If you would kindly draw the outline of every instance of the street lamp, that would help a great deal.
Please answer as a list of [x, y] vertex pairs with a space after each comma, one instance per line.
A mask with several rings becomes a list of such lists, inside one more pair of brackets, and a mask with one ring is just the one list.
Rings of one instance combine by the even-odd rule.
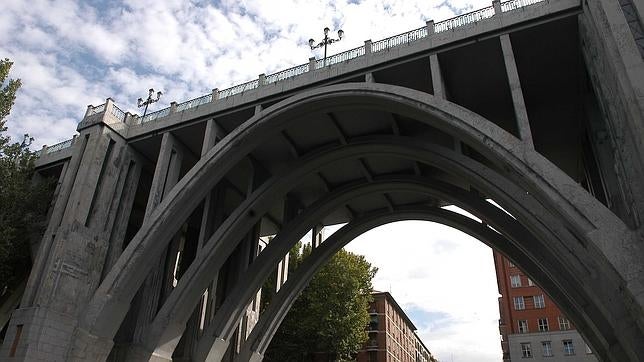
[[327, 45], [341, 40], [344, 34], [343, 30], [338, 30], [338, 39], [334, 39], [329, 37], [328, 34], [330, 30], [327, 26], [324, 29], [324, 37], [323, 41], [319, 43], [316, 46], [314, 38], [309, 40], [309, 45], [311, 49], [312, 50], [324, 46], [324, 66], [326, 66], [327, 50]]
[[138, 102], [137, 104], [139, 108], [145, 106], [144, 112], [142, 117], [144, 117], [145, 116], [147, 112], [148, 106], [149, 105], [158, 101], [159, 100], [162, 93], [161, 91], [157, 92], [157, 97], [158, 98], [154, 99], [152, 97], [154, 93], [154, 89], [150, 87], [149, 91], [149, 95], [145, 102], [142, 98], [138, 98]]

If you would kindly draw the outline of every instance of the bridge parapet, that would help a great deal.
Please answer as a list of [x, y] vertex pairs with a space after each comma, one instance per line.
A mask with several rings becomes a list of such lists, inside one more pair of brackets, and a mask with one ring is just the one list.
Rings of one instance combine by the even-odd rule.
[[[546, 0], [511, 0], [503, 2], [494, 1], [497, 5], [486, 7], [435, 23], [430, 20], [425, 26], [373, 42], [367, 41], [364, 45], [327, 57], [326, 62], [322, 60], [315, 60], [248, 81], [225, 89], [214, 92], [177, 104], [174, 108], [170, 106], [141, 117], [135, 115], [132, 124], [142, 124], [168, 117], [173, 113], [193, 109], [203, 105], [257, 89], [263, 86], [306, 75], [307, 73], [376, 53], [390, 50], [402, 46], [406, 46], [422, 39], [426, 39], [437, 33], [442, 33], [473, 24], [483, 20], [489, 19], [499, 14], [510, 12], [540, 3], [545, 4], [550, 2]], [[98, 105], [91, 115], [87, 113], [86, 117], [105, 111]]]

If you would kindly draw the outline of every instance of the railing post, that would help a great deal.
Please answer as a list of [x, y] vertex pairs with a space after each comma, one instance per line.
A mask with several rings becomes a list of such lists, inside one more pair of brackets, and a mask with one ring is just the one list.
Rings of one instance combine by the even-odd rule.
[[434, 20], [428, 20], [427, 22], [426, 20], [426, 25], [428, 36], [430, 36], [435, 33], [435, 26]]
[[111, 109], [114, 103], [113, 99], [109, 97], [107, 98], [106, 99], [104, 112], [106, 113], [111, 112]]
[[48, 147], [45, 143], [42, 147], [42, 149], [40, 153], [40, 155], [41, 157], [45, 155]]
[[133, 125], [134, 115], [128, 111], [126, 113], [125, 111], [125, 116], [124, 123], [128, 125]]
[[219, 90], [218, 88], [214, 88], [213, 90], [212, 88], [212, 99], [211, 101], [213, 102], [219, 99]]
[[310, 57], [309, 60], [309, 71], [314, 71], [316, 66], [316, 58], [314, 57]]
[[265, 73], [261, 73], [263, 74], [259, 74], [258, 83], [258, 87], [265, 85], [266, 78]]
[[500, 5], [500, 0], [493, 0], [492, 3], [492, 4], [494, 8], [495, 15], [500, 14], [502, 13], [501, 4]]
[[170, 104], [170, 109], [169, 113], [171, 114], [176, 112], [177, 107], [177, 103], [174, 101], [173, 100]]
[[364, 41], [365, 55], [370, 55], [372, 52], [372, 40], [370, 39]]
[[87, 106], [87, 108], [84, 118], [88, 116], [89, 116], [90, 113], [93, 109], [94, 108], [91, 104]]

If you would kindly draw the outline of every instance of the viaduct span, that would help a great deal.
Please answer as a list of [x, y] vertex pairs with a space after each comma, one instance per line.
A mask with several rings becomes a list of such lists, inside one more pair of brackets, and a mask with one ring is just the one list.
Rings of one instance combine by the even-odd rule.
[[[121, 111], [109, 97], [102, 106], [89, 106], [74, 139], [42, 150], [36, 167], [39, 175], [59, 178], [43, 238], [33, 249], [34, 264], [22, 296], [13, 297], [14, 307], [0, 356], [7, 361], [155, 360], [260, 361], [270, 339], [299, 291], [330, 255], [361, 233], [388, 222], [411, 219], [431, 220], [457, 228], [492, 246], [520, 265], [566, 312], [602, 361], [644, 361], [644, 69], [643, 2], [627, 0], [510, 0], [441, 22], [428, 21], [424, 27], [329, 57], [326, 65], [316, 60], [224, 90], [214, 89], [210, 94], [141, 117]], [[310, 258], [286, 281], [287, 251], [311, 229], [315, 248]], [[260, 316], [255, 298], [266, 277], [277, 269], [279, 289], [272, 303]], [[444, 205], [456, 205], [482, 219], [481, 223], [444, 209]], [[325, 240], [319, 238], [321, 227], [339, 223], [347, 224]], [[493, 199], [512, 217], [486, 200]]]

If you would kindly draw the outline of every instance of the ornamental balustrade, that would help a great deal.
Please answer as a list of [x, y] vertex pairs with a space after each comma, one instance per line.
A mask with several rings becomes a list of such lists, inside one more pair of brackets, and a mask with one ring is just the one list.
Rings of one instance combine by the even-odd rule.
[[502, 12], [506, 12], [518, 9], [544, 1], [545, 0], [509, 0], [511, 1], [506, 1], [501, 3], [501, 8]]
[[371, 48], [371, 52], [377, 52], [385, 50], [399, 46], [399, 45], [408, 44], [412, 42], [428, 36], [428, 31], [426, 25], [425, 27], [419, 28], [381, 40], [372, 43]]
[[300, 65], [268, 75], [265, 78], [264, 85], [273, 83], [290, 78], [294, 77], [298, 75], [303, 74], [309, 71], [309, 63], [304, 64]]
[[[168, 116], [172, 112], [179, 112], [194, 108], [198, 106], [239, 94], [266, 85], [293, 78], [311, 71], [344, 62], [363, 56], [368, 53], [377, 53], [429, 37], [430, 33], [429, 25], [371, 43], [369, 52], [362, 46], [339, 53], [326, 58], [326, 63], [323, 59], [316, 60], [312, 63], [301, 64], [263, 77], [261, 84], [259, 78], [215, 92], [210, 93], [176, 105], [175, 110], [169, 107], [147, 114], [143, 117], [137, 117], [135, 123], [142, 124]], [[496, 12], [493, 5], [433, 24], [433, 33], [439, 33], [456, 29], [494, 16]], [[547, 0], [510, 0], [499, 3], [502, 13], [524, 8], [531, 5], [549, 1]], [[125, 113], [113, 104], [109, 112], [119, 120], [125, 121]], [[89, 116], [106, 111], [106, 103], [95, 107], [90, 107], [87, 114]], [[55, 152], [60, 149], [46, 152]], [[48, 148], [48, 150], [59, 145]]]

